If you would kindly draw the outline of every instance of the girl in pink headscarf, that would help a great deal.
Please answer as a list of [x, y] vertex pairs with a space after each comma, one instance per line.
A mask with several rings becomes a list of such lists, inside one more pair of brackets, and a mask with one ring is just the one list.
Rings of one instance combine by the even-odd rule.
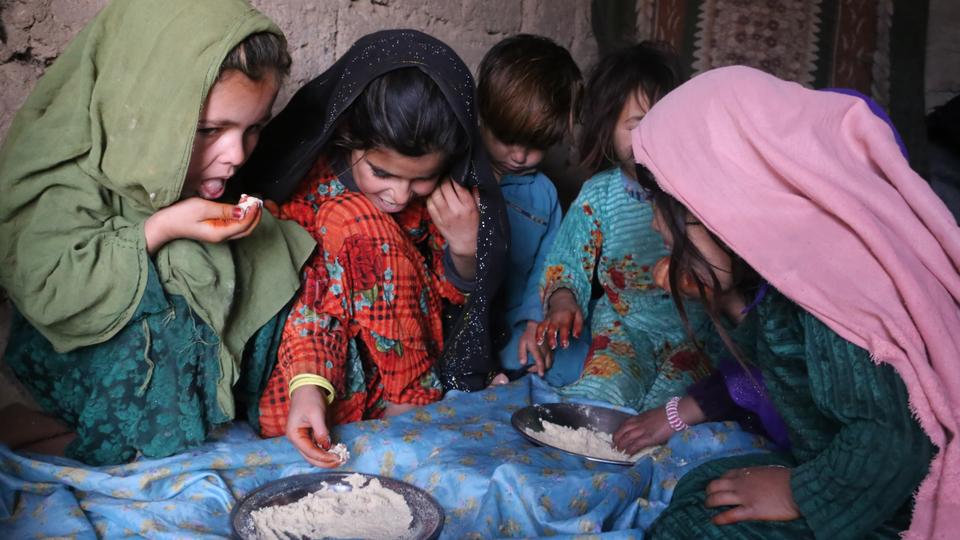
[[[750, 385], [771, 402], [786, 429], [787, 450], [722, 459], [699, 466], [682, 479], [669, 506], [649, 531], [651, 538], [894, 538], [908, 528], [907, 538], [947, 538], [960, 529], [960, 463], [956, 439], [960, 392], [960, 230], [944, 205], [904, 160], [892, 131], [859, 97], [809, 90], [747, 67], [728, 67], [698, 76], [659, 102], [632, 135], [638, 174], [655, 199], [654, 226], [671, 250], [667, 288], [695, 292], [710, 313], [727, 354], [751, 370]], [[628, 451], [667, 439], [670, 434], [706, 419], [705, 411], [689, 396], [678, 396], [671, 408], [650, 411], [625, 422], [614, 441]]]

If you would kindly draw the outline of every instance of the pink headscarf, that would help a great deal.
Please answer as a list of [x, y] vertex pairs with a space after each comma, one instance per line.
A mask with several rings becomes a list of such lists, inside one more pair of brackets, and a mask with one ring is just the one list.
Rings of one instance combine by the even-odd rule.
[[751, 68], [737, 66], [716, 69], [695, 77], [656, 104], [632, 134], [635, 160], [649, 168], [662, 188], [681, 203], [776, 288], [850, 342], [868, 350], [874, 360], [892, 364], [907, 385], [912, 410], [939, 451], [917, 493], [914, 514], [907, 538], [956, 538], [960, 529], [960, 343], [960, 230], [944, 204], [906, 162], [889, 127], [873, 113], [862, 99], [842, 94], [814, 91]]

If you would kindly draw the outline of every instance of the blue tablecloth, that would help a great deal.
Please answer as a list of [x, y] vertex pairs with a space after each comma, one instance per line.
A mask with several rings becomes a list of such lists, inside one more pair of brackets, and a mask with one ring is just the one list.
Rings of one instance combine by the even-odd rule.
[[[472, 394], [450, 393], [443, 401], [388, 420], [360, 422], [336, 428], [333, 438], [348, 445], [352, 458], [342, 469], [400, 478], [430, 492], [446, 510], [446, 521], [442, 538], [552, 537], [639, 538], [667, 504], [679, 477], [700, 463], [723, 456], [766, 451], [765, 439], [744, 432], [734, 424], [703, 424], [673, 437], [667, 446], [631, 467], [601, 464], [529, 443], [510, 426], [511, 413], [529, 404], [560, 401], [550, 387], [532, 375], [504, 386]], [[163, 459], [141, 460], [123, 466], [89, 467], [68, 459], [21, 455], [0, 446], [0, 533], [3, 538], [74, 537], [222, 538], [230, 535], [229, 513], [237, 500], [270, 480], [319, 470], [307, 464], [284, 438], [262, 440], [243, 423], [234, 423], [198, 450]]]

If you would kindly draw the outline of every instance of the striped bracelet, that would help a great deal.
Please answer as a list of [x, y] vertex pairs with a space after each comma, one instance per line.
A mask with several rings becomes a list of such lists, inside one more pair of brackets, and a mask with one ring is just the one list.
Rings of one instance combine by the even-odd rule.
[[689, 428], [689, 425], [680, 418], [678, 410], [678, 405], [681, 398], [676, 396], [668, 401], [665, 406], [666, 415], [668, 420], [668, 423], [673, 430], [677, 432], [683, 431]]

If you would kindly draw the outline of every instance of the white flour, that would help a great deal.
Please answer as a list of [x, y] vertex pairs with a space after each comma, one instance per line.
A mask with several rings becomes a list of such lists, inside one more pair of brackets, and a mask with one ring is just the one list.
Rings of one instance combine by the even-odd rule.
[[611, 434], [597, 431], [582, 427], [574, 429], [540, 419], [544, 429], [543, 431], [534, 431], [529, 428], [524, 428], [525, 433], [545, 444], [565, 450], [569, 452], [601, 459], [636, 462], [642, 457], [654, 451], [659, 447], [655, 446], [646, 448], [631, 456], [624, 453], [614, 448]]
[[330, 452], [338, 456], [340, 459], [341, 464], [344, 463], [350, 459], [350, 455], [349, 451], [346, 446], [342, 443], [338, 443], [331, 447], [329, 451]]
[[265, 507], [252, 512], [251, 517], [259, 536], [265, 540], [294, 538], [339, 538], [396, 539], [405, 537], [414, 519], [409, 507], [401, 494], [383, 487], [378, 479], [374, 478], [365, 486], [366, 479], [358, 474], [351, 474], [344, 479], [353, 488], [349, 491], [335, 491], [327, 486], [293, 503], [280, 506]]
[[249, 210], [255, 207], [263, 207], [263, 201], [256, 197], [250, 195], [242, 194], [239, 201], [237, 205], [242, 211], [241, 219], [245, 218], [246, 215]]

